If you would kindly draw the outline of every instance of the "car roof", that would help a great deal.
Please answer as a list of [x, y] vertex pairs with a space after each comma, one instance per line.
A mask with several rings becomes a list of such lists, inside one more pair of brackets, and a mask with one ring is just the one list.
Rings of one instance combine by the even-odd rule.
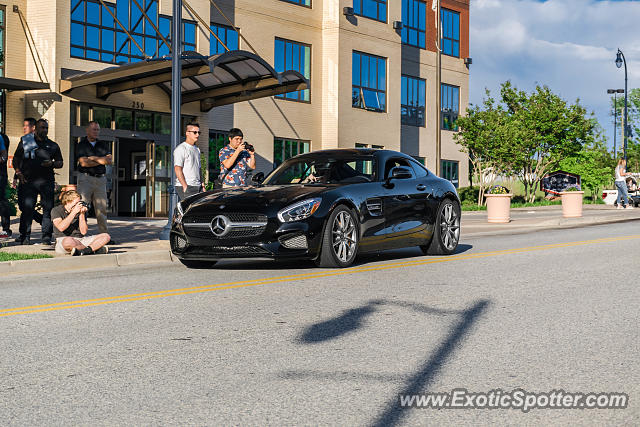
[[370, 157], [372, 156], [385, 158], [392, 157], [402, 157], [411, 158], [411, 157], [403, 153], [391, 150], [364, 148], [344, 148], [342, 149], [330, 149], [313, 151], [309, 153], [300, 154], [300, 155], [296, 157], [317, 156], [317, 155], [336, 158], [350, 158], [362, 156], [363, 157]]

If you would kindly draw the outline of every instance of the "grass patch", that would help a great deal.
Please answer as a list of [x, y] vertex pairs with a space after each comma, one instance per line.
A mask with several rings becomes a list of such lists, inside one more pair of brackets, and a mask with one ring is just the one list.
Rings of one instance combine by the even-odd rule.
[[0, 262], [9, 261], [20, 260], [39, 259], [50, 258], [54, 258], [50, 255], [46, 254], [24, 254], [20, 253], [0, 252]]

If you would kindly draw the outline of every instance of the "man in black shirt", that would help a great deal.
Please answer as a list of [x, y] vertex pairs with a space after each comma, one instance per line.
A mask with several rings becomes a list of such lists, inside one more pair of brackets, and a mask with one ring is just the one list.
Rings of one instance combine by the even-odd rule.
[[85, 203], [89, 203], [93, 205], [100, 233], [108, 233], [106, 212], [107, 210], [107, 189], [106, 166], [112, 164], [112, 157], [110, 145], [104, 141], [98, 140], [99, 136], [100, 128], [99, 124], [95, 121], [90, 121], [86, 129], [87, 136], [81, 139], [77, 147], [76, 153], [78, 168], [78, 174], [77, 189]]
[[34, 209], [39, 194], [43, 209], [42, 230], [42, 244], [50, 245], [53, 231], [53, 227], [51, 219], [51, 210], [54, 204], [54, 189], [55, 181], [53, 168], [59, 169], [63, 167], [63, 160], [59, 146], [48, 138], [48, 122], [40, 118], [36, 123], [34, 138], [23, 137], [16, 150], [13, 161], [15, 170], [20, 182], [23, 197], [22, 204], [22, 212], [20, 218], [20, 236], [18, 241], [23, 244], [30, 244], [31, 227]]
[[0, 132], [0, 220], [3, 230], [0, 234], [0, 237], [9, 237], [12, 233], [10, 227], [10, 210], [9, 203], [6, 197], [6, 193], [8, 180], [7, 168], [9, 144], [10, 143], [9, 139], [4, 132]]

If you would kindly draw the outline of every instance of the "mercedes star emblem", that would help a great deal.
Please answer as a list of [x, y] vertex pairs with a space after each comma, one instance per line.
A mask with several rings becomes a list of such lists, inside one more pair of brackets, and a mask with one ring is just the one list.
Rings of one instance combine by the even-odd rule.
[[210, 225], [211, 230], [214, 235], [218, 237], [222, 237], [228, 233], [229, 229], [230, 220], [226, 216], [222, 215], [217, 215], [219, 216], [214, 217]]

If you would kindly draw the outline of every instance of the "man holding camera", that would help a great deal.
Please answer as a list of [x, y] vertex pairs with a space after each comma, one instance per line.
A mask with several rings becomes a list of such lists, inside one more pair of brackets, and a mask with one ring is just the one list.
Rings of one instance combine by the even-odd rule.
[[62, 254], [67, 254], [69, 253], [73, 256], [78, 256], [89, 255], [99, 253], [105, 254], [109, 251], [105, 245], [110, 241], [110, 237], [108, 233], [103, 233], [93, 236], [86, 236], [88, 229], [86, 218], [86, 213], [88, 209], [87, 204], [81, 200], [80, 194], [75, 191], [71, 190], [63, 193], [61, 200], [61, 204], [52, 209], [51, 214], [55, 228], [55, 233], [56, 241], [55, 252]]
[[246, 185], [246, 178], [248, 170], [254, 170], [256, 165], [255, 156], [255, 150], [253, 146], [243, 141], [243, 133], [239, 128], [234, 128], [229, 131], [229, 144], [221, 149], [219, 153], [219, 157], [221, 164], [221, 170], [220, 172], [223, 177], [223, 188], [232, 188]]
[[201, 132], [198, 123], [189, 123], [186, 128], [186, 140], [177, 146], [173, 153], [174, 167], [176, 178], [175, 186], [179, 201], [187, 197], [205, 190], [204, 184], [201, 178], [201, 156], [200, 151], [196, 144]]
[[53, 225], [51, 221], [51, 210], [54, 204], [54, 189], [55, 181], [53, 168], [58, 169], [63, 167], [63, 160], [59, 146], [48, 138], [48, 122], [44, 119], [39, 119], [36, 123], [34, 138], [22, 138], [15, 152], [13, 162], [15, 174], [19, 177], [22, 196], [20, 223], [20, 235], [16, 242], [23, 244], [30, 244], [31, 226], [38, 194], [43, 209], [42, 228], [42, 244], [50, 245], [53, 231]]

